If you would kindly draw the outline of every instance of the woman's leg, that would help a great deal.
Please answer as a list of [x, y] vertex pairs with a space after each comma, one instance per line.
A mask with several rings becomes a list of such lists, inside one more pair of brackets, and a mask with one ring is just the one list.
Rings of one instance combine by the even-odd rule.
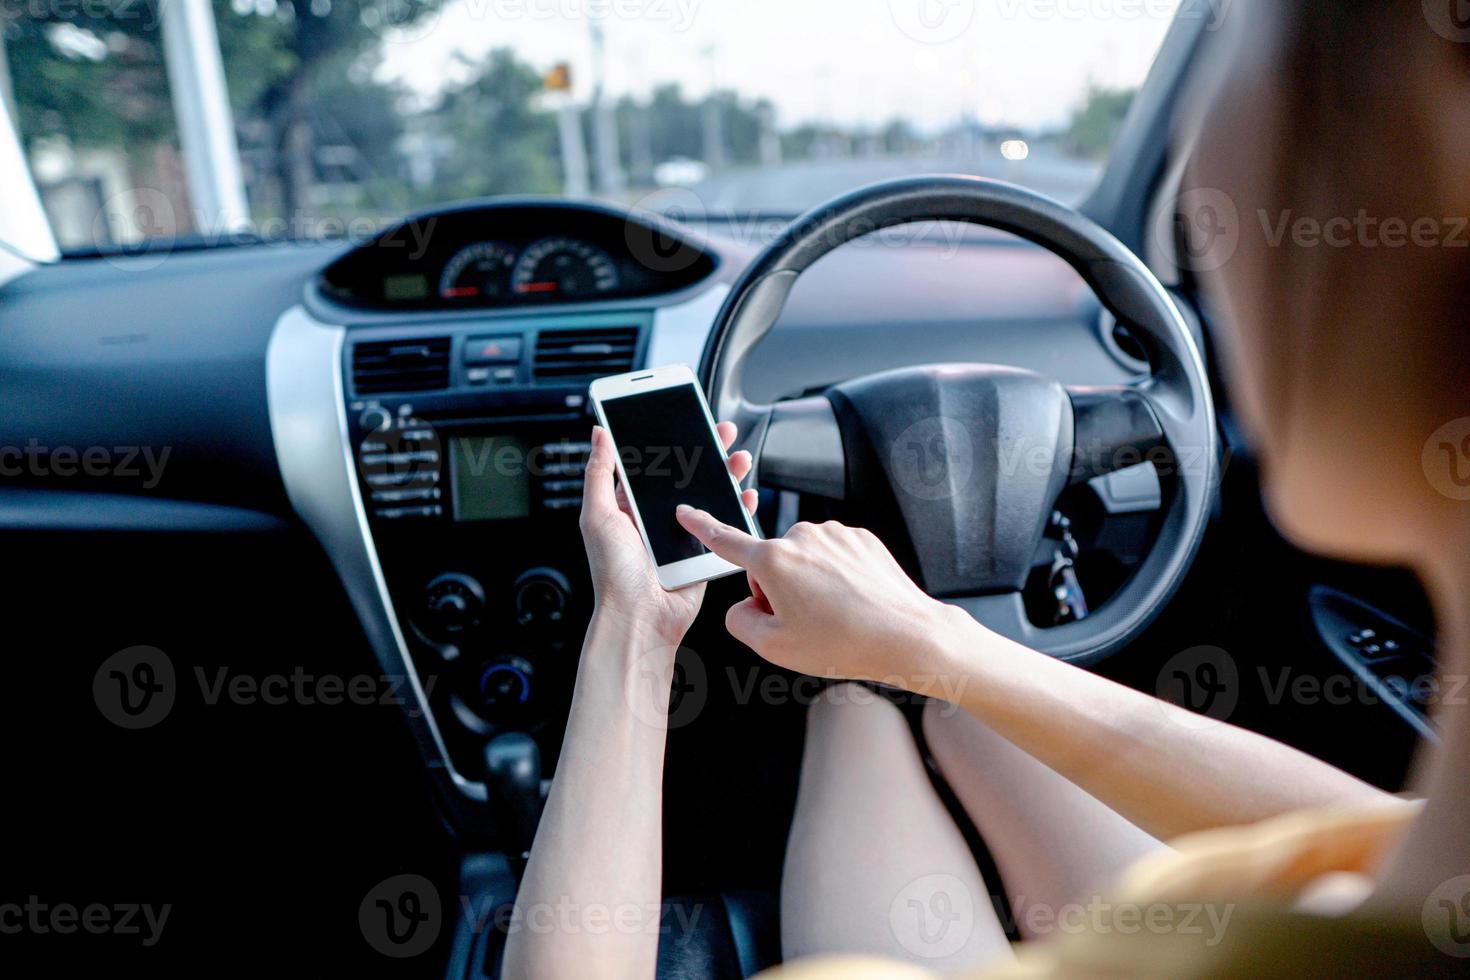
[[1065, 778], [997, 734], [960, 708], [934, 701], [923, 712], [923, 729], [933, 758], [980, 833], [998, 865], [1020, 932], [1029, 939], [1045, 932], [1068, 903], [1086, 903], [1136, 860], [1165, 846]]
[[809, 710], [799, 792], [783, 874], [781, 901], [783, 955], [786, 960], [818, 953], [867, 953], [923, 963], [942, 971], [976, 967], [1009, 955], [1009, 946], [969, 849], [930, 783], [906, 721], [895, 707], [860, 685], [842, 684], [829, 689]]

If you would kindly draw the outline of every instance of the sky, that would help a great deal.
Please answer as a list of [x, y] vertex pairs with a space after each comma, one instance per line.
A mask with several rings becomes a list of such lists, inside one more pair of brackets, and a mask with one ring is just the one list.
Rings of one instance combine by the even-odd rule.
[[455, 56], [479, 57], [494, 47], [508, 46], [540, 69], [565, 60], [572, 65], [576, 95], [585, 98], [592, 85], [591, 21], [601, 23], [605, 40], [605, 86], [612, 96], [645, 94], [659, 83], [677, 81], [696, 96], [714, 85], [773, 101], [782, 127], [808, 121], [874, 125], [901, 116], [928, 130], [965, 118], [1037, 129], [1062, 124], [1081, 101], [1090, 80], [1108, 86], [1136, 86], [1144, 78], [1180, 0], [448, 0], [440, 12], [403, 30], [386, 30], [382, 74], [427, 97], [467, 74]]

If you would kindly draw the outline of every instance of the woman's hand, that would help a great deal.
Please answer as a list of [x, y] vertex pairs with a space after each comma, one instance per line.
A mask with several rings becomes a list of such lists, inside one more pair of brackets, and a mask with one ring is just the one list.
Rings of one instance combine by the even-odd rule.
[[879, 539], [866, 530], [831, 522], [820, 525], [799, 522], [781, 540], [760, 540], [739, 529], [721, 523], [705, 511], [680, 506], [679, 523], [715, 553], [748, 570], [753, 596], [730, 608], [726, 620], [730, 634], [778, 666], [812, 675], [874, 680], [910, 688], [923, 684], [915, 675], [933, 669], [922, 653], [963, 614], [925, 595], [905, 573]]
[[[598, 614], [614, 618], [626, 629], [652, 631], [652, 637], [675, 646], [693, 623], [705, 594], [704, 582], [669, 593], [658, 582], [654, 566], [641, 539], [622, 488], [616, 485], [615, 446], [606, 430], [597, 425], [592, 432], [580, 524], [589, 561]], [[750, 472], [752, 461], [749, 452], [739, 451], [729, 456], [728, 469], [738, 482]], [[717, 430], [727, 451], [738, 435], [734, 423], [721, 422]], [[745, 506], [754, 514], [758, 493], [751, 488], [741, 493]]]

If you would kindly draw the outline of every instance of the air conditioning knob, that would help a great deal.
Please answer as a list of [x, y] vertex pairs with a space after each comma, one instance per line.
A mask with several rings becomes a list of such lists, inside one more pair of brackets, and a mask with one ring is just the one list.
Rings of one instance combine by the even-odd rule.
[[571, 590], [569, 580], [560, 572], [551, 568], [542, 567], [529, 570], [517, 578], [514, 588], [514, 597], [517, 620], [523, 627], [544, 627], [558, 625], [563, 621]]
[[437, 597], [433, 602], [432, 611], [436, 619], [444, 622], [453, 623], [461, 622], [468, 611], [470, 604], [463, 594], [456, 592], [447, 592]]
[[482, 673], [479, 682], [479, 692], [483, 707], [492, 714], [525, 705], [530, 700], [534, 669], [531, 663], [522, 657], [512, 657], [488, 665]]
[[370, 406], [363, 411], [359, 419], [359, 425], [363, 432], [369, 435], [383, 432], [389, 429], [393, 422], [393, 416], [388, 410], [379, 406]]
[[485, 597], [482, 587], [473, 577], [458, 573], [445, 573], [436, 577], [426, 585], [422, 605], [422, 626], [429, 635], [438, 640], [453, 641], [479, 626], [485, 606]]

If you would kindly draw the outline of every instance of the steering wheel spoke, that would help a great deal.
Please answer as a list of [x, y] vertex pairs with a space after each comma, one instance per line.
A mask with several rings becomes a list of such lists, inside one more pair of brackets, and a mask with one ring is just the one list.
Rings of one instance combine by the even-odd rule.
[[840, 500], [846, 496], [846, 459], [840, 429], [831, 403], [821, 395], [782, 401], [772, 406], [766, 421], [757, 463], [758, 479], [761, 486]]
[[1148, 396], [1138, 386], [1073, 386], [1066, 389], [1072, 404], [1074, 423], [1074, 438], [1069, 482], [1076, 484], [1145, 462], [1165, 463], [1173, 453], [1170, 443]]

